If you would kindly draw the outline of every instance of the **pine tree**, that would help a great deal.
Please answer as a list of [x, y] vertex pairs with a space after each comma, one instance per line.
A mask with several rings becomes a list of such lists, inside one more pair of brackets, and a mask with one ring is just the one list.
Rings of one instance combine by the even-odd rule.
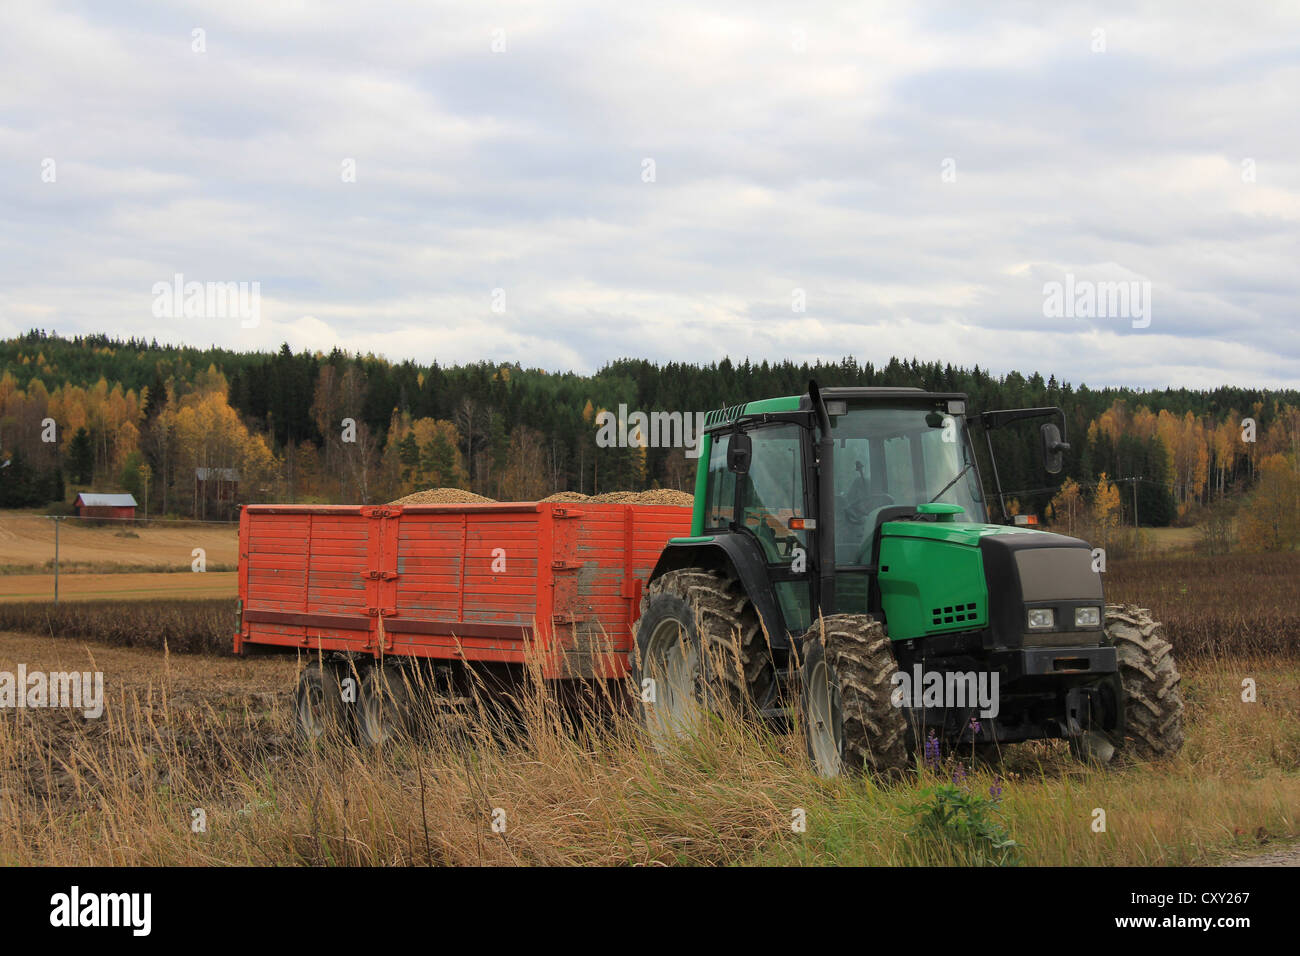
[[424, 470], [430, 474], [434, 486], [441, 487], [455, 486], [455, 450], [442, 434], [437, 434], [425, 447], [423, 457]]
[[418, 480], [420, 469], [420, 451], [418, 443], [413, 433], [409, 433], [398, 443], [398, 459], [402, 467], [402, 480], [409, 485]]
[[85, 427], [81, 427], [76, 432], [70, 444], [68, 456], [68, 466], [71, 479], [75, 484], [89, 484], [93, 481], [94, 463], [94, 447], [90, 436]]

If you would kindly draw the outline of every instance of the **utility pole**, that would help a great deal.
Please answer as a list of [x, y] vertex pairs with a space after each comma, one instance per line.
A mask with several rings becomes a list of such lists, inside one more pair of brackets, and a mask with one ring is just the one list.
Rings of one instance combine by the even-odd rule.
[[59, 536], [60, 522], [65, 518], [61, 516], [50, 516], [54, 523], [55, 534], [54, 539], [54, 555], [53, 572], [54, 594], [54, 604], [59, 604]]
[[1147, 480], [1142, 476], [1130, 477], [1113, 479], [1115, 483], [1130, 483], [1133, 489], [1133, 500], [1134, 522], [1135, 531], [1139, 530], [1138, 507], [1138, 499], [1137, 495], [1138, 483]]
[[140, 472], [143, 484], [145, 520], [147, 524], [149, 513], [148, 505], [149, 495], [149, 486], [152, 475], [152, 468], [146, 463], [141, 465]]
[[1138, 499], [1137, 495], [1138, 489], [1138, 482], [1143, 480], [1140, 476], [1132, 482], [1133, 492], [1134, 520], [1135, 522], [1135, 532], [1139, 531], [1138, 506]]

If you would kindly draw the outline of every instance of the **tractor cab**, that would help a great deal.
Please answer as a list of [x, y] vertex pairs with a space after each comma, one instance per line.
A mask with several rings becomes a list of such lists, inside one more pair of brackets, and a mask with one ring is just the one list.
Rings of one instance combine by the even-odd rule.
[[913, 402], [833, 399], [827, 402], [829, 415], [833, 445], [834, 500], [837, 570], [869, 568], [876, 533], [886, 515], [914, 513], [917, 507], [940, 501], [959, 506], [963, 520], [985, 522], [986, 516], [973, 451], [967, 437], [964, 416], [953, 415], [947, 406], [961, 403], [944, 399]]
[[[764, 562], [782, 618], [782, 631], [801, 632], [811, 624], [815, 608], [826, 608], [834, 591], [839, 610], [866, 613], [879, 609], [872, 587], [881, 528], [886, 520], [921, 517], [939, 509], [959, 521], [984, 522], [987, 516], [965, 414], [966, 398], [960, 393], [928, 393], [916, 388], [832, 388], [804, 396], [755, 402], [714, 412], [708, 416], [693, 527], [694, 537], [729, 534], [746, 537]], [[822, 409], [828, 428], [820, 426]]]

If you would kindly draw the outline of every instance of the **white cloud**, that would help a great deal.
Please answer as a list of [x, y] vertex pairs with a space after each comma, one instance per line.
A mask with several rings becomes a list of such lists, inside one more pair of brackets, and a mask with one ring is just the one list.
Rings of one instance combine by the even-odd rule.
[[[727, 4], [705, 13], [686, 5], [278, 5], [249, 1], [126, 13], [90, 4], [12, 3], [0, 8], [0, 204], [0, 333], [36, 326], [249, 348], [343, 348], [447, 362], [489, 359], [587, 371], [627, 354], [662, 360], [919, 357], [1002, 370], [1035, 369], [1091, 384], [1300, 386], [1300, 340], [1292, 321], [1300, 285], [1300, 129], [1290, 120], [1297, 77], [1296, 8], [1110, 4], [953, 6]], [[1049, 320], [1042, 315], [1042, 283], [1068, 272], [1096, 281], [1128, 276], [1152, 282], [1156, 318], [1141, 334], [1119, 323]], [[177, 271], [200, 281], [260, 281], [266, 320], [252, 331], [233, 323], [159, 322], [148, 313], [148, 290]], [[207, 53], [190, 51], [192, 28], [206, 29]], [[507, 289], [507, 313], [491, 313], [489, 295]], [[791, 312], [791, 289], [806, 290], [807, 312]], [[57, 182], [41, 182], [41, 161], [57, 160]], [[643, 158], [656, 160], [656, 182], [641, 182]], [[1089, 49], [1096, 28], [1106, 30], [1106, 53]], [[356, 160], [356, 183], [341, 180], [343, 160]], [[506, 53], [492, 53], [493, 30], [505, 30]], [[955, 161], [956, 182], [941, 179], [944, 160]], [[1244, 159], [1254, 160], [1255, 182], [1242, 181]]]

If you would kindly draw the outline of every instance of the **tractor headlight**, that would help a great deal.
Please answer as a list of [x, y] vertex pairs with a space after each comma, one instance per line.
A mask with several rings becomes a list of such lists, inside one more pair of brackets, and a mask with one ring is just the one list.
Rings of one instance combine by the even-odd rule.
[[1036, 630], [1049, 629], [1055, 627], [1055, 613], [1053, 608], [1037, 608], [1028, 610], [1027, 623], [1029, 629]]
[[1074, 616], [1074, 623], [1076, 628], [1089, 627], [1097, 627], [1100, 623], [1100, 608], [1095, 606], [1088, 607], [1079, 607], [1075, 609]]

